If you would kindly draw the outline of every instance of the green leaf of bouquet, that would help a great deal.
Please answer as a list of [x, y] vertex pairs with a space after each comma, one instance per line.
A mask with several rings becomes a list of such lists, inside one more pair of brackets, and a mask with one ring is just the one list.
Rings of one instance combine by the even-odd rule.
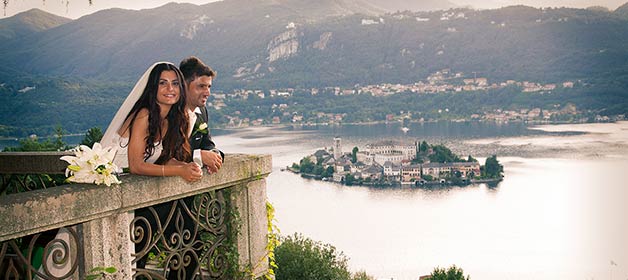
[[114, 267], [107, 267], [106, 269], [105, 267], [105, 272], [109, 273], [110, 274], [116, 273], [117, 271], [118, 270]]
[[68, 167], [67, 168], [72, 171], [77, 172], [81, 169], [80, 166], [74, 165], [68, 165]]

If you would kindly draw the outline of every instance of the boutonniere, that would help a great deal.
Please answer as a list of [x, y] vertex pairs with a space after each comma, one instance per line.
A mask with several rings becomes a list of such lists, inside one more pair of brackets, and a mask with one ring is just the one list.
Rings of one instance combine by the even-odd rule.
[[204, 134], [208, 134], [208, 127], [207, 123], [204, 122], [199, 124], [197, 123], [195, 123], [195, 128], [193, 134], [197, 132]]

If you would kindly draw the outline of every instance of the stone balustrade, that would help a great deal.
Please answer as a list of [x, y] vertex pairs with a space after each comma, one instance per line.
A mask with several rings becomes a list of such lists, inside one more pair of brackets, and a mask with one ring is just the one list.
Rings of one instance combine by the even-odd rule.
[[[77, 264], [72, 270], [61, 273], [70, 277], [54, 276], [49, 279], [83, 279], [93, 267], [116, 267], [117, 273], [112, 276], [116, 279], [131, 279], [143, 274], [152, 279], [189, 279], [191, 273], [201, 275], [203, 279], [230, 278], [224, 274], [226, 242], [228, 232], [238, 231], [236, 242], [240, 268], [249, 268], [251, 277], [258, 277], [268, 270], [266, 246], [267, 240], [266, 191], [265, 179], [272, 169], [270, 155], [228, 154], [221, 170], [215, 174], [205, 174], [200, 182], [189, 183], [178, 177], [153, 177], [130, 175], [120, 175], [121, 184], [109, 187], [84, 184], [70, 184], [56, 187], [0, 196], [0, 274], [17, 275], [22, 278], [31, 279], [38, 276], [44, 279], [54, 273], [44, 268], [56, 249], [45, 246], [43, 256], [36, 256], [33, 247], [42, 232], [66, 232], [66, 238], [60, 238], [60, 233], [50, 242], [64, 245], [63, 239], [68, 246], [58, 254], [69, 254], [71, 258], [58, 260]], [[0, 153], [0, 173], [62, 173], [66, 164], [58, 159], [63, 153]], [[166, 266], [170, 268], [170, 273], [145, 264], [148, 252], [164, 253]], [[203, 264], [186, 272], [174, 271], [191, 256], [194, 262]], [[225, 209], [226, 204], [237, 211], [237, 225], [229, 225], [231, 230], [227, 231], [227, 223], [233, 223]], [[204, 244], [184, 242], [191, 235], [198, 240], [202, 236], [212, 235]], [[33, 267], [34, 258], [40, 258], [41, 268]], [[16, 252], [19, 243], [24, 252]], [[139, 213], [148, 213], [142, 217]], [[29, 239], [32, 244], [26, 244]]]

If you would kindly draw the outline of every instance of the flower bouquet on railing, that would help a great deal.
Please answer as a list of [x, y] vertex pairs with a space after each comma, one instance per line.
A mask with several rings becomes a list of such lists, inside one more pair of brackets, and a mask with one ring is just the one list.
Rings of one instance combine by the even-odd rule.
[[119, 168], [113, 162], [116, 151], [116, 147], [102, 147], [100, 143], [95, 142], [93, 148], [83, 145], [81, 145], [75, 149], [75, 156], [64, 156], [59, 158], [69, 163], [65, 173], [66, 177], [69, 182], [83, 183], [104, 184], [108, 186], [121, 183], [116, 176], [116, 173], [119, 173]]

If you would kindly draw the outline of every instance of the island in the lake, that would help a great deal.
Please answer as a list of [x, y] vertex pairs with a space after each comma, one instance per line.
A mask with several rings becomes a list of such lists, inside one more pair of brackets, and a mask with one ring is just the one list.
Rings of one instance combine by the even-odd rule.
[[350, 153], [342, 153], [342, 139], [336, 136], [332, 147], [318, 150], [313, 154], [306, 156], [298, 163], [294, 163], [286, 169], [296, 173], [300, 173], [302, 177], [336, 182], [348, 185], [366, 185], [382, 187], [391, 186], [401, 186], [464, 185], [474, 183], [492, 183], [502, 181], [503, 167], [498, 161], [495, 155], [488, 157], [483, 165], [470, 155], [466, 159], [454, 154], [450, 149], [443, 145], [430, 145], [425, 141], [408, 144], [391, 140], [387, 140], [368, 144], [363, 148], [354, 147]]

